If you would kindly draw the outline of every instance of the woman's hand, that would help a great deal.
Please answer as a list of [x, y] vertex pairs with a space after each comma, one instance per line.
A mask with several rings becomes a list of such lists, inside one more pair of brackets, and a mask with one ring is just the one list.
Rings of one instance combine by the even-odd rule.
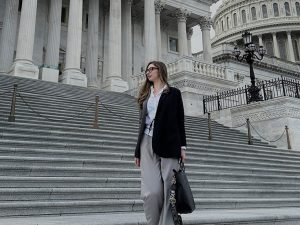
[[138, 167], [140, 167], [140, 158], [135, 158], [135, 165]]
[[184, 163], [186, 159], [186, 152], [184, 148], [181, 148], [181, 158]]

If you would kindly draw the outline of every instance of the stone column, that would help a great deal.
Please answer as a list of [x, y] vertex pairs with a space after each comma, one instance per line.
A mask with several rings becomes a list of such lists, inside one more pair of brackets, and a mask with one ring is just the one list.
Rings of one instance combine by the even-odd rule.
[[289, 57], [288, 57], [290, 61], [295, 62], [295, 56], [293, 48], [292, 40], [291, 35], [291, 31], [287, 31], [287, 35], [288, 47]]
[[99, 36], [99, 0], [89, 0], [89, 7], [88, 28], [88, 32], [87, 53], [86, 68], [87, 82], [87, 86], [89, 87], [98, 88], [98, 80], [97, 76], [98, 72], [98, 57], [99, 39], [98, 34]]
[[46, 54], [45, 59], [44, 66], [42, 69], [42, 74], [41, 79], [47, 81], [58, 82], [59, 70], [58, 71], [59, 55], [60, 42], [61, 24], [61, 16], [62, 4], [62, 0], [51, 0], [49, 8], [49, 17], [48, 38], [46, 48]]
[[121, 34], [121, 0], [110, 0], [109, 23], [109, 28], [108, 61], [108, 75], [105, 84], [104, 89], [110, 91], [123, 92], [128, 90], [128, 83], [121, 79], [121, 61], [122, 57], [121, 50], [122, 45]]
[[203, 52], [203, 60], [206, 62], [211, 63], [213, 62], [212, 59], [211, 40], [210, 39], [210, 31], [212, 23], [211, 19], [207, 17], [201, 17], [200, 20], [200, 27], [202, 31]]
[[1, 38], [0, 43], [0, 72], [5, 73], [7, 73], [10, 69], [13, 63], [13, 61], [15, 45], [17, 30], [18, 16], [18, 10], [19, 0], [7, 0], [6, 3], [3, 21], [3, 25]]
[[191, 56], [192, 56], [191, 44], [191, 40], [193, 33], [193, 28], [188, 28], [187, 33], [188, 48], [188, 55]]
[[144, 31], [145, 51], [145, 67], [150, 61], [158, 59], [157, 58], [157, 48], [156, 37], [155, 18], [155, 9], [154, 0], [146, 0], [148, 1], [144, 1]]
[[155, 3], [155, 18], [156, 30], [156, 34], [157, 52], [157, 59], [160, 60], [161, 60], [162, 54], [161, 49], [162, 51], [161, 40], [161, 29], [160, 14], [163, 9], [165, 5], [166, 4], [160, 1], [161, 0], [156, 0]]
[[[133, 0], [124, 0], [126, 1], [122, 1], [123, 6], [122, 17], [122, 61], [121, 65], [122, 71], [122, 79], [130, 84], [132, 84], [131, 83], [132, 67], [132, 38], [132, 13], [131, 9]], [[132, 89], [131, 85], [130, 86]]]
[[23, 0], [22, 5], [21, 16], [20, 21], [18, 38], [17, 45], [16, 58], [11, 71], [10, 72], [11, 75], [25, 77], [34, 79], [38, 79], [39, 73], [38, 67], [33, 64], [32, 60], [34, 43], [35, 31], [36, 18], [37, 8], [37, 0]]
[[178, 44], [179, 52], [180, 56], [188, 56], [188, 50], [187, 37], [187, 33], [186, 20], [190, 13], [185, 9], [178, 9], [176, 13], [176, 15], [178, 19]]
[[63, 73], [62, 80], [61, 78], [62, 83], [74, 85], [79, 86], [87, 87], [87, 80], [86, 75], [82, 73], [80, 69], [81, 55], [81, 48], [82, 26], [82, 18], [83, 0], [71, 0], [70, 3], [69, 13], [68, 30], [67, 41], [66, 58], [66, 62], [65, 69]]
[[273, 38], [273, 42], [274, 54], [275, 57], [280, 58], [280, 54], [278, 44], [276, 33], [272, 33]]
[[262, 35], [258, 35], [259, 41], [259, 46], [263, 46], [263, 42]]

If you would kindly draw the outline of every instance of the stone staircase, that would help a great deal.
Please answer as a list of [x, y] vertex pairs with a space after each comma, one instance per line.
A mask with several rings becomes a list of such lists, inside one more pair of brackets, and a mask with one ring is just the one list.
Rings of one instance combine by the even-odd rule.
[[[142, 212], [142, 202], [140, 198], [140, 170], [134, 166], [133, 158], [138, 129], [138, 111], [135, 99], [129, 95], [77, 87], [9, 76], [0, 74], [0, 217], [8, 219], [17, 216], [25, 216], [31, 218], [47, 215], [57, 216], [65, 214], [88, 215], [96, 213], [112, 218], [118, 213], [132, 214]], [[186, 168], [195, 199], [197, 212], [236, 210], [300, 207], [300, 152], [282, 150], [254, 138], [254, 145], [247, 145], [247, 135], [213, 122], [213, 140], [208, 142], [207, 119], [186, 116], [186, 125], [188, 148], [188, 160]], [[15, 122], [8, 122], [13, 86], [16, 82], [18, 86], [18, 92]], [[99, 118], [99, 129], [92, 129], [96, 95], [100, 95]], [[187, 224], [206, 224], [199, 218]], [[133, 218], [131, 225], [145, 223]], [[103, 221], [98, 224], [107, 224]], [[0, 224], [6, 225], [0, 220]]]

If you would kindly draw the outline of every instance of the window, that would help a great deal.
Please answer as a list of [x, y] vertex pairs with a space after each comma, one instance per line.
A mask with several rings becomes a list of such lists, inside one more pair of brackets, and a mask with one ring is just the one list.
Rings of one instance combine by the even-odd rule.
[[256, 8], [254, 7], [251, 8], [252, 20], [257, 20], [256, 12]]
[[280, 53], [280, 58], [287, 60], [286, 44], [285, 40], [281, 39], [278, 40], [278, 45]]
[[178, 39], [171, 37], [169, 39], [169, 45], [170, 51], [174, 52], [178, 52]]
[[278, 4], [276, 3], [273, 4], [274, 16], [277, 17], [279, 16], [279, 13]]
[[300, 16], [300, 3], [298, 2], [297, 1], [295, 5], [296, 7], [297, 16]]
[[85, 28], [88, 29], [88, 21], [89, 17], [88, 13], [86, 13], [85, 18]]
[[263, 18], [268, 18], [267, 6], [266, 5], [262, 5], [262, 8]]
[[246, 16], [246, 11], [244, 10], [242, 10], [242, 21], [244, 25], [247, 21]]
[[227, 30], [229, 30], [229, 17], [227, 17]]
[[66, 11], [68, 11], [66, 7], [62, 7], [61, 18], [61, 23], [67, 23], [68, 21], [68, 14], [67, 16], [68, 12]]
[[233, 15], [234, 25], [236, 28], [237, 24], [237, 14], [235, 13]]
[[268, 55], [274, 56], [273, 46], [273, 42], [271, 40], [267, 40], [265, 43], [265, 45], [266, 51]]
[[22, 6], [22, 0], [19, 0], [18, 11], [21, 12]]
[[285, 8], [286, 16], [291, 16], [290, 7], [288, 2], [285, 2], [284, 4]]
[[298, 45], [297, 40], [294, 40], [292, 41], [293, 45], [294, 52], [295, 58], [295, 60], [298, 61], [300, 60], [300, 57], [298, 49]]
[[222, 31], [224, 31], [224, 21], [222, 21]]

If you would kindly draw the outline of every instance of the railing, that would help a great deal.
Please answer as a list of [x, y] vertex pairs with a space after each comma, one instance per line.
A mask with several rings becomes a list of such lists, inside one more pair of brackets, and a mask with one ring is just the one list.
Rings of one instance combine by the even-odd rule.
[[[233, 80], [233, 77], [228, 77], [227, 72], [225, 67], [219, 65], [206, 63], [200, 61], [197, 59], [188, 57], [186, 58], [182, 58], [174, 62], [170, 63], [167, 64], [168, 75], [171, 77], [173, 75], [182, 72], [186, 72], [197, 73], [197, 74], [216, 78], [221, 79], [229, 80]], [[145, 77], [144, 73], [141, 73], [134, 76], [132, 76], [134, 87], [140, 87], [145, 79]]]
[[[249, 104], [249, 90], [248, 92], [250, 86], [246, 86], [245, 88], [240, 88], [233, 90], [225, 91], [227, 92], [217, 93], [216, 95], [206, 96], [203, 97], [203, 108], [204, 114], [210, 112], [234, 107]], [[265, 100], [286, 96], [296, 98], [300, 98], [300, 82], [296, 80], [291, 80], [286, 78], [280, 77], [282, 78], [275, 79], [268, 81], [263, 81], [256, 84], [261, 89], [260, 94], [262, 98], [262, 101], [267, 101]]]

